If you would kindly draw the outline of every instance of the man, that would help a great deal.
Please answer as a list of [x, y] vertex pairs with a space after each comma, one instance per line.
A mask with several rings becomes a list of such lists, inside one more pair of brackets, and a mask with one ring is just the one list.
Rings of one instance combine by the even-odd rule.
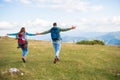
[[53, 22], [53, 26], [50, 30], [40, 33], [36, 33], [38, 34], [42, 34], [40, 35], [44, 34], [51, 33], [51, 37], [54, 49], [55, 53], [55, 57], [54, 62], [55, 64], [58, 60], [59, 62], [59, 55], [61, 47], [61, 41], [60, 32], [62, 31], [66, 31], [71, 30], [77, 28], [75, 26], [71, 26], [73, 27], [63, 29], [58, 27], [56, 21], [54, 24]]

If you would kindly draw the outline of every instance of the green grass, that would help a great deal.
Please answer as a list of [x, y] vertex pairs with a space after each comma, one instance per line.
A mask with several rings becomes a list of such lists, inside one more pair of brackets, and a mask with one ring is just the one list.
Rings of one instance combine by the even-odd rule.
[[[0, 39], [0, 80], [120, 80], [120, 46], [107, 46], [93, 45], [95, 46], [89, 45], [79, 45], [71, 43], [62, 43], [62, 47], [60, 55], [60, 62], [53, 64], [54, 56], [55, 56], [54, 53], [51, 42], [47, 42], [34, 40], [29, 40], [29, 53], [27, 57], [27, 63], [23, 63], [21, 59], [21, 49], [17, 49], [17, 41], [14, 39], [3, 37], [4, 38]], [[11, 68], [15, 68], [14, 67], [19, 69], [20, 70], [25, 74], [22, 76], [18, 73], [12, 73], [14, 74], [7, 73], [3, 73]]]

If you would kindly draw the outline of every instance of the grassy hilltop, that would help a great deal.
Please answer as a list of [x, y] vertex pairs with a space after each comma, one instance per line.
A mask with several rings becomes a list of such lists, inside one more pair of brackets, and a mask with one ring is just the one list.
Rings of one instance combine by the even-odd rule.
[[[62, 43], [62, 49], [60, 55], [60, 62], [58, 62], [55, 64], [53, 64], [54, 57], [54, 53], [51, 42], [40, 41], [34, 40], [29, 40], [29, 53], [27, 59], [27, 63], [23, 63], [21, 59], [21, 49], [17, 49], [17, 41], [14, 39], [12, 39], [7, 37], [3, 37], [1, 38], [0, 39], [0, 80], [120, 80], [120, 46], [104, 46], [96, 45], [92, 46], [88, 45], [79, 45], [71, 43]], [[10, 73], [7, 71], [11, 68], [16, 68], [20, 70], [25, 75], [21, 75], [20, 73]]]

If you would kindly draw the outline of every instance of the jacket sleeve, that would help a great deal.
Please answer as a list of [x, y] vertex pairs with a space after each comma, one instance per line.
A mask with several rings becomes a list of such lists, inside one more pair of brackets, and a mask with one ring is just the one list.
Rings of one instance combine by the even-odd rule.
[[71, 30], [71, 28], [59, 28], [61, 32], [62, 30], [62, 32]]
[[46, 31], [40, 33], [41, 35], [50, 33], [50, 30]]
[[26, 32], [26, 35], [31, 36], [35, 36], [37, 34], [33, 34]]
[[10, 36], [15, 36], [19, 33], [10, 33], [12, 34], [7, 34]]

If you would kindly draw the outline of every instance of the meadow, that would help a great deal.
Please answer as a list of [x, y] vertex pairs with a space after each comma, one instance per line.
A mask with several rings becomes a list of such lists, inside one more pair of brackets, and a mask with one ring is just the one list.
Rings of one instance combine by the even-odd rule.
[[[60, 56], [60, 61], [55, 64], [53, 62], [55, 56], [53, 48], [51, 42], [45, 41], [31, 40], [27, 41], [29, 42], [29, 53], [27, 57], [27, 62], [25, 63], [22, 62], [21, 57], [22, 57], [21, 53], [21, 49], [17, 49], [17, 40], [13, 39], [14, 38], [3, 37], [1, 38], [0, 39], [0, 80], [120, 80], [120, 46], [106, 46], [100, 45], [80, 45], [73, 43], [62, 43], [61, 51]], [[20, 70], [24, 75], [22, 75], [19, 73], [9, 73], [9, 69], [11, 68], [16, 68]]]

